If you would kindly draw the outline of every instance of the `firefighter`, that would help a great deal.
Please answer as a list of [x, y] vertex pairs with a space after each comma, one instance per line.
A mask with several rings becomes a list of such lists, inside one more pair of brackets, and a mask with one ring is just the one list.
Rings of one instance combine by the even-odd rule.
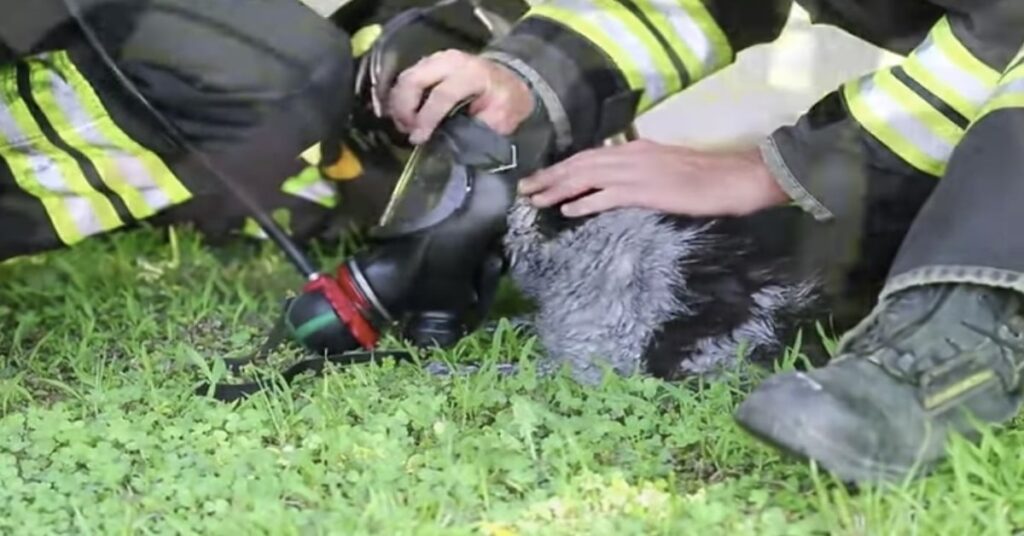
[[[74, 0], [84, 19], [79, 23], [64, 0], [0, 0], [0, 197], [0, 259], [72, 246], [88, 238], [135, 226], [144, 221], [156, 224], [192, 222], [212, 238], [247, 232], [254, 222], [211, 173], [215, 171], [244, 185], [268, 211], [287, 210], [291, 230], [301, 236], [320, 231], [338, 200], [333, 185], [299, 157], [342, 125], [352, 97], [353, 57], [349, 36], [300, 2], [292, 0], [237, 1], [169, 0]], [[104, 58], [104, 54], [138, 89], [155, 110], [177, 126], [190, 147], [182, 147], [127, 88]], [[83, 25], [93, 31], [98, 43], [90, 41]]]
[[[356, 69], [383, 26], [405, 12], [438, 4], [435, 0], [349, 0], [325, 19], [297, 0], [228, 1], [176, 0], [37, 0], [26, 8], [20, 0], [0, 0], [0, 193], [0, 260], [76, 245], [87, 238], [136, 227], [143, 221], [151, 225], [192, 224], [213, 242], [241, 235], [265, 237], [245, 208], [214, 174], [236, 181], [300, 242], [333, 237], [354, 227], [361, 230], [377, 220], [404, 162], [405, 141], [388, 138], [361, 95], [355, 93]], [[486, 8], [487, 20], [506, 27], [526, 10], [521, 0], [484, 0], [469, 7], [453, 6], [423, 38], [478, 50], [475, 40], [487, 38], [463, 12]], [[115, 72], [120, 71], [151, 106], [186, 137], [184, 148]], [[71, 10], [76, 5], [84, 20], [75, 20]]]
[[839, 229], [854, 229], [860, 245], [887, 240], [891, 251], [872, 310], [841, 338], [837, 358], [823, 368], [777, 375], [760, 384], [739, 407], [735, 416], [743, 428], [777, 448], [814, 460], [842, 479], [854, 482], [903, 478], [934, 467], [944, 456], [948, 435], [979, 436], [974, 423], [1003, 424], [1019, 413], [1024, 367], [1024, 320], [1020, 306], [1024, 283], [1024, 241], [1019, 237], [1024, 196], [1024, 4], [1016, 0], [934, 0], [910, 2], [863, 0], [801, 0], [814, 22], [833, 25], [906, 58], [899, 64], [850, 81], [820, 100], [794, 124], [777, 129], [754, 149], [711, 153], [647, 141], [602, 148], [599, 143], [672, 95], [729, 66], [742, 50], [777, 39], [792, 7], [790, 0], [743, 2], [736, 0], [553, 0], [539, 3], [504, 37], [477, 56], [449, 50], [426, 58], [400, 76], [388, 95], [389, 115], [413, 143], [422, 143], [453, 106], [470, 99], [472, 113], [501, 133], [511, 133], [539, 106], [547, 115], [561, 161], [521, 182], [520, 192], [539, 207], [553, 207], [570, 219], [626, 206], [697, 216], [742, 216], [790, 203], [804, 210], [809, 243], [838, 254], [857, 245], [834, 240]]

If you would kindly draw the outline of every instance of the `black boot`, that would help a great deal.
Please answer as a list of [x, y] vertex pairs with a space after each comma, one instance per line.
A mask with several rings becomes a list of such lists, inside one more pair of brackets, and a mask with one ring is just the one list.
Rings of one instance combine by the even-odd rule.
[[1003, 423], [1015, 417], [1021, 403], [1021, 373], [1024, 366], [1024, 319], [1020, 315], [1020, 296], [1006, 291], [967, 285], [936, 285], [907, 290], [884, 302], [840, 343], [839, 357], [826, 367], [804, 373], [785, 373], [766, 380], [737, 408], [736, 419], [743, 428], [777, 448], [815, 461], [841, 479], [852, 482], [904, 479], [927, 471], [944, 457], [948, 435], [957, 434], [976, 440], [978, 433], [973, 421], [991, 424]]

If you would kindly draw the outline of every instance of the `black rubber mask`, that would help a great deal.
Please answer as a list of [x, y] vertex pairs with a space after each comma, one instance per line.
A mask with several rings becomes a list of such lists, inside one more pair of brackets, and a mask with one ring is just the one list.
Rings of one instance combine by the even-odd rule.
[[414, 151], [397, 183], [379, 224], [371, 233], [375, 238], [390, 238], [413, 234], [437, 225], [458, 212], [474, 189], [474, 177], [479, 173], [499, 173], [517, 168], [517, 147], [508, 138], [498, 135], [481, 123], [462, 114], [457, 114], [446, 121], [432, 138]]

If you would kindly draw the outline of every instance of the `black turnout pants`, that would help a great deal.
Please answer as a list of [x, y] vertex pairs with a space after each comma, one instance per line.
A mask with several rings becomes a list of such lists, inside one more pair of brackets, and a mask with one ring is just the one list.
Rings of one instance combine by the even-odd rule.
[[73, 245], [91, 236], [133, 226], [144, 220], [156, 223], [190, 221], [213, 233], [240, 229], [246, 222], [246, 211], [225, 190], [207, 164], [241, 184], [269, 210], [290, 209], [288, 224], [295, 233], [313, 232], [333, 203], [331, 187], [298, 157], [339, 127], [350, 101], [352, 61], [347, 35], [297, 0], [154, 0], [87, 2], [86, 19], [110, 57], [152, 105], [184, 135], [190, 148], [183, 147], [125, 87], [79, 27], [70, 21], [50, 26], [29, 51], [0, 53], [0, 230], [0, 259]]

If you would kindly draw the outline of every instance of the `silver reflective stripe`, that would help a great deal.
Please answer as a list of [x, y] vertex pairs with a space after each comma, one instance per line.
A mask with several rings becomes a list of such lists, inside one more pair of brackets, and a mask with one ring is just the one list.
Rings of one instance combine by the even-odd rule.
[[64, 206], [79, 230], [83, 236], [92, 236], [103, 232], [106, 230], [96, 215], [92, 201], [82, 196], [75, 195], [66, 197], [63, 200]]
[[[52, 93], [57, 104], [69, 123], [83, 141], [115, 163], [121, 177], [102, 177], [106, 182], [122, 179], [132, 188], [137, 190], [149, 208], [156, 212], [172, 204], [171, 200], [154, 179], [144, 162], [116, 145], [103, 134], [96, 121], [103, 119], [93, 117], [83, 104], [75, 90], [58, 73], [50, 71], [49, 74]], [[137, 213], [136, 217], [143, 216]]]
[[[103, 232], [104, 228], [90, 201], [73, 190], [64, 176], [57, 161], [36, 146], [31, 138], [23, 132], [6, 103], [0, 100], [0, 133], [6, 143], [5, 150], [15, 152], [22, 158], [31, 170], [33, 178], [21, 177], [19, 181], [34, 179], [40, 188], [22, 186], [25, 192], [40, 199], [49, 213], [53, 210], [64, 210], [74, 223], [81, 236], [89, 236]], [[55, 229], [61, 234], [60, 226], [57, 222], [54, 214], [50, 213]], [[12, 171], [17, 175], [18, 169]], [[55, 202], [58, 206], [52, 207]]]
[[1024, 95], [1024, 68], [1018, 68], [1021, 74], [1018, 74], [1015, 79], [1013, 79], [999, 86], [994, 95], [993, 98], [1003, 97], [1008, 95], [1015, 94]]
[[[563, 8], [578, 13], [580, 17], [597, 26], [613, 41], [630, 53], [630, 59], [635, 62], [645, 82], [645, 88], [648, 99], [653, 102], [659, 101], [668, 95], [666, 84], [662, 73], [647, 47], [624, 22], [588, 0], [554, 0], [549, 3], [539, 4]], [[626, 12], [625, 7], [621, 11]], [[627, 16], [633, 16], [630, 12]]]
[[702, 78], [724, 63], [727, 59], [718, 57], [713, 44], [710, 39], [691, 14], [683, 6], [679, 0], [650, 0], [650, 4], [656, 8], [668, 20], [676, 34], [690, 49], [702, 65], [702, 73], [690, 73], [694, 79]]
[[335, 197], [335, 191], [332, 185], [328, 181], [321, 179], [317, 180], [301, 187], [290, 191], [288, 193], [315, 203], [324, 204], [333, 204]]
[[929, 126], [923, 123], [911, 113], [900, 103], [878, 86], [872, 77], [868, 76], [861, 80], [860, 97], [866, 106], [871, 109], [872, 113], [906, 140], [923, 153], [939, 162], [947, 162], [955, 147], [936, 135]]
[[964, 99], [977, 108], [983, 106], [993, 91], [993, 85], [979, 78], [973, 73], [960, 67], [937, 45], [933, 36], [929, 36], [921, 46], [914, 54], [920, 63], [933, 77], [942, 82], [950, 89], [955, 91]]

